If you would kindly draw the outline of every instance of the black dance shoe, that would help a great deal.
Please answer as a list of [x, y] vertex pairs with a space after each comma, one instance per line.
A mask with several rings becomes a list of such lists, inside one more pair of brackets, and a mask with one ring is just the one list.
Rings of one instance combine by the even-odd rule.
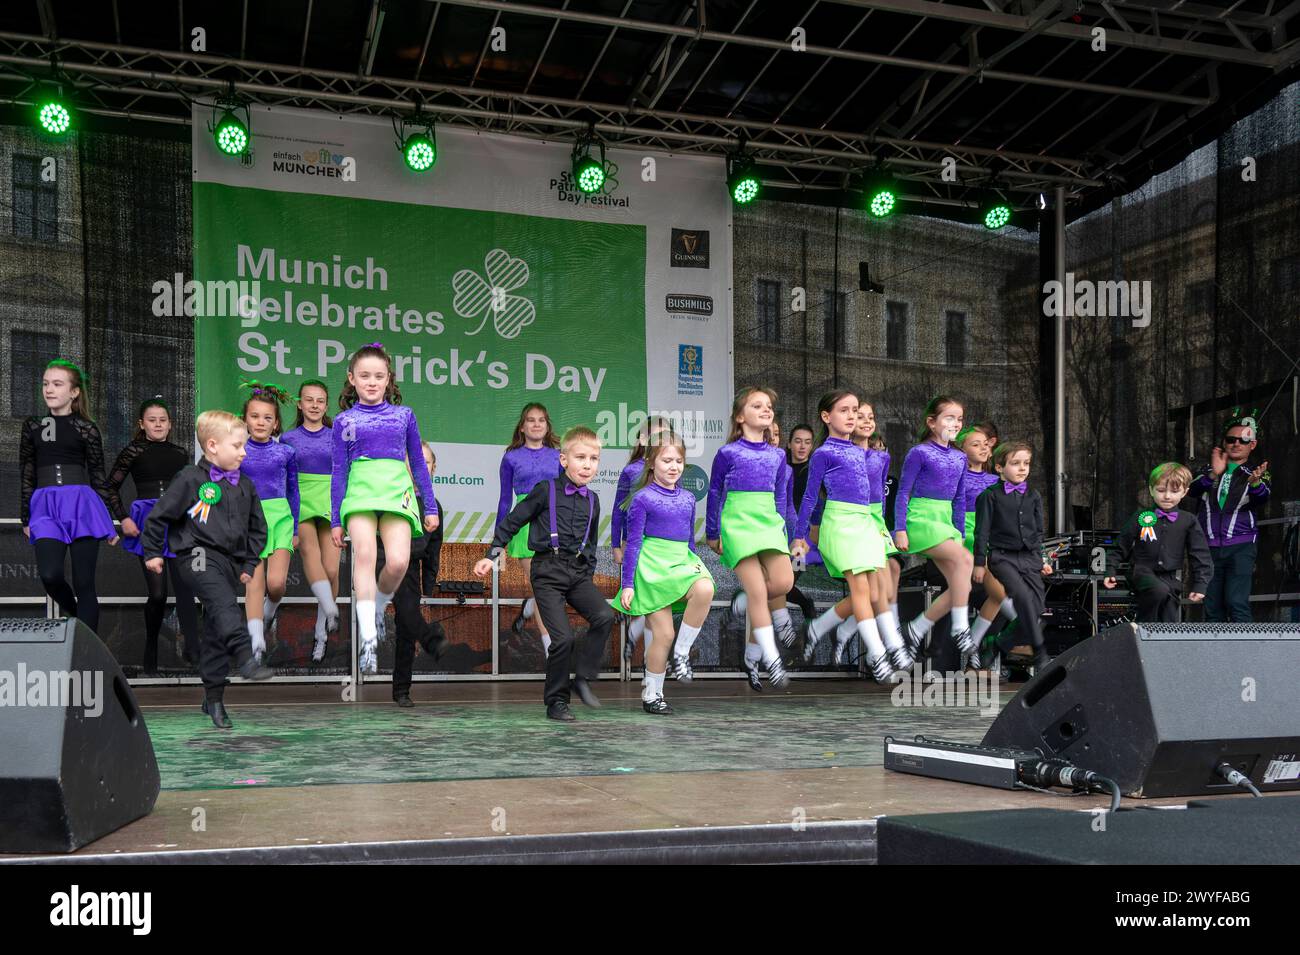
[[204, 714], [209, 715], [213, 723], [217, 728], [226, 729], [230, 729], [234, 726], [226, 711], [222, 701], [209, 701], [205, 699], [201, 709]]
[[657, 697], [651, 701], [643, 701], [643, 708], [644, 712], [654, 715], [670, 715], [674, 712], [671, 706], [661, 697]]
[[269, 679], [274, 676], [274, 670], [258, 662], [257, 657], [250, 657], [239, 669], [239, 675], [244, 679], [252, 681], [261, 681]]
[[742, 665], [747, 677], [750, 688], [757, 692], [762, 692], [763, 686], [757, 665], [752, 663], [748, 658], [742, 657]]
[[405, 708], [411, 708], [415, 706], [408, 692], [402, 692], [394, 696], [394, 702], [398, 707]]
[[572, 683], [572, 687], [579, 697], [583, 704], [590, 707], [597, 708], [601, 705], [599, 700], [595, 695], [586, 679], [578, 677], [574, 679]]
[[558, 702], [547, 706], [547, 718], [566, 723], [577, 721], [570, 709], [568, 703], [562, 702]]

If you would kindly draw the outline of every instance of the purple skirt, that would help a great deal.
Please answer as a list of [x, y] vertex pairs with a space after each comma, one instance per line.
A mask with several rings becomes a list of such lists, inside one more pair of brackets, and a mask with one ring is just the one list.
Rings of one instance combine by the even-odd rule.
[[77, 538], [88, 537], [108, 539], [118, 535], [107, 508], [92, 486], [87, 485], [62, 485], [36, 488], [31, 499], [30, 538], [33, 542], [38, 539], [57, 539], [68, 545]]
[[[132, 502], [130, 509], [129, 517], [141, 531], [140, 536], [134, 537], [123, 535], [121, 539], [121, 546], [123, 550], [143, 558], [144, 554], [142, 543], [143, 533], [146, 521], [151, 511], [157, 502], [157, 499], [137, 499]], [[164, 528], [164, 540], [163, 557], [172, 558], [178, 556], [168, 548], [168, 529]]]

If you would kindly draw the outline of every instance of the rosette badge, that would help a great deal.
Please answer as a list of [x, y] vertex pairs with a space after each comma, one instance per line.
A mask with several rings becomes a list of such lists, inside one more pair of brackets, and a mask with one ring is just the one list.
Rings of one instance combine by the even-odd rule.
[[1152, 511], [1143, 511], [1138, 518], [1138, 522], [1140, 529], [1140, 539], [1152, 541], [1156, 540], [1155, 527], [1157, 520], [1156, 514]]
[[221, 500], [222, 490], [217, 483], [209, 481], [202, 484], [197, 491], [198, 500], [187, 512], [191, 518], [197, 519], [202, 523], [207, 523], [211, 508]]

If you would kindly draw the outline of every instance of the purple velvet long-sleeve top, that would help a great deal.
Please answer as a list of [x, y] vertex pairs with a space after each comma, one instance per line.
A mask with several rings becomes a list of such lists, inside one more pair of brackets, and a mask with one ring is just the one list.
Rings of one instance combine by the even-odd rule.
[[670, 490], [652, 480], [646, 487], [636, 493], [628, 507], [626, 528], [627, 546], [622, 567], [621, 588], [633, 587], [636, 566], [645, 536], [684, 542], [694, 551], [695, 496], [679, 486]]
[[807, 485], [798, 512], [795, 533], [796, 538], [806, 540], [813, 511], [817, 507], [821, 488], [825, 485], [827, 500], [863, 505], [870, 503], [871, 491], [870, 471], [864, 450], [846, 439], [829, 437], [813, 453], [810, 459]]
[[632, 488], [639, 479], [645, 468], [644, 458], [624, 465], [618, 479], [611, 519], [611, 547], [619, 547], [626, 538], [626, 513], [621, 505], [631, 492]]
[[970, 514], [976, 511], [976, 499], [987, 487], [998, 482], [1001, 478], [994, 472], [981, 472], [973, 471], [968, 468], [963, 484], [963, 509], [966, 514]]
[[774, 505], [778, 516], [782, 515], [791, 471], [786, 464], [784, 451], [764, 441], [750, 441], [740, 438], [721, 447], [716, 454], [712, 464], [706, 512], [706, 540], [719, 540], [721, 513], [727, 494], [731, 492], [764, 492], [774, 494]]
[[891, 459], [888, 452], [876, 449], [866, 448], [864, 450], [867, 460], [871, 483], [871, 491], [870, 504], [883, 504], [885, 493], [885, 483], [889, 470]]
[[793, 468], [783, 454], [783, 472], [786, 491], [779, 508], [785, 523], [788, 543], [793, 541], [797, 514], [795, 503], [793, 499]]
[[281, 435], [280, 439], [281, 443], [290, 445], [295, 451], [299, 474], [322, 475], [332, 473], [332, 432], [330, 428], [322, 427], [315, 432], [308, 430], [303, 426], [299, 426]]
[[410, 468], [427, 516], [437, 514], [433, 488], [428, 471], [424, 466], [421, 439], [414, 412], [409, 407], [383, 401], [376, 405], [356, 404], [335, 417], [332, 430], [331, 522], [333, 527], [341, 527], [340, 508], [346, 495], [350, 466], [359, 459], [388, 459], [413, 462]]
[[560, 463], [560, 450], [548, 447], [531, 448], [524, 445], [507, 451], [503, 456], [500, 465], [500, 492], [496, 524], [501, 524], [514, 505], [516, 495], [527, 494], [540, 482], [558, 477], [562, 470]]
[[294, 532], [297, 532], [299, 509], [298, 472], [295, 449], [289, 445], [272, 440], [260, 442], [250, 438], [246, 442], [246, 456], [240, 466], [240, 473], [252, 481], [259, 499], [263, 501], [278, 498], [287, 500], [293, 517]]
[[964, 533], [965, 523], [965, 477], [968, 471], [967, 457], [964, 452], [950, 446], [944, 447], [931, 440], [927, 440], [908, 451], [898, 484], [895, 508], [895, 532], [907, 532], [907, 505], [913, 496], [952, 502], [953, 524], [958, 531]]

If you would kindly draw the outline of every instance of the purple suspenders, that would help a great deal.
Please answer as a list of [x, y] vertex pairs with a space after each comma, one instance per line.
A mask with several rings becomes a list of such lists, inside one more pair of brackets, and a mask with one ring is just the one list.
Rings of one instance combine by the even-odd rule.
[[[548, 481], [549, 528], [552, 553], [557, 555], [560, 553], [557, 521], [555, 479]], [[588, 503], [588, 515], [586, 527], [578, 548], [580, 553], [589, 533], [594, 509], [589, 498]]]

